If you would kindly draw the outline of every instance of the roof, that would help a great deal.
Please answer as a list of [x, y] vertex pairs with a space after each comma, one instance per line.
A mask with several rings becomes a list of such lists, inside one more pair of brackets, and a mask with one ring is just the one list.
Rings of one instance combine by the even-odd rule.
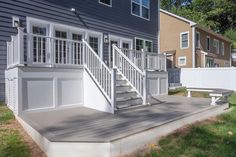
[[162, 9], [159, 10], [164, 13], [174, 17], [183, 21], [190, 24], [190, 26], [193, 26], [197, 24], [198, 23], [196, 23], [192, 21], [177, 15]]
[[210, 29], [203, 27], [196, 23], [183, 17], [177, 15], [162, 9], [160, 9], [161, 12], [173, 17], [185, 22], [190, 24], [191, 27], [196, 27], [201, 30], [209, 33], [223, 40], [228, 42], [232, 42], [231, 40], [227, 38], [222, 35], [217, 33]]

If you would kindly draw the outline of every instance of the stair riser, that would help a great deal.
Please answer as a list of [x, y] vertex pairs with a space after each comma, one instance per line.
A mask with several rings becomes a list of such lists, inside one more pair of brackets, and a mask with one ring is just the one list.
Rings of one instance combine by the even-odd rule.
[[137, 93], [133, 92], [134, 93], [122, 93], [116, 94], [116, 97], [119, 98], [130, 98], [137, 97]]
[[127, 85], [127, 82], [124, 80], [117, 80], [116, 83], [116, 85]]
[[142, 99], [137, 99], [133, 100], [121, 101], [117, 101], [117, 106], [128, 105], [132, 106], [133, 105], [137, 105], [142, 104]]
[[121, 87], [116, 87], [116, 91], [122, 92], [129, 91], [133, 88], [129, 86], [123, 86]]

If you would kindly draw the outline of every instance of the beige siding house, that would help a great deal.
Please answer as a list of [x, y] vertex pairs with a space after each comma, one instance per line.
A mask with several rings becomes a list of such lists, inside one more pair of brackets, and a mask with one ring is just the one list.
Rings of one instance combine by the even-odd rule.
[[160, 51], [167, 54], [167, 64], [168, 68], [184, 68], [207, 67], [227, 67], [231, 66], [231, 41], [225, 37], [216, 33], [209, 29], [200, 26], [196, 23], [161, 9], [160, 18]]

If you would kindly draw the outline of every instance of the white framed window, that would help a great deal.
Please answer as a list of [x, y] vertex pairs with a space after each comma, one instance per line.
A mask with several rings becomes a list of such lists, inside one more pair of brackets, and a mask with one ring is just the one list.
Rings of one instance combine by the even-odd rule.
[[216, 49], [216, 53], [219, 54], [220, 51], [219, 46], [219, 40], [215, 39], [214, 38], [213, 45]]
[[185, 49], [189, 48], [189, 32], [183, 32], [181, 33], [180, 34], [180, 47], [181, 49]]
[[98, 54], [99, 50], [99, 38], [96, 36], [89, 36], [88, 40], [89, 42], [89, 44], [94, 51]]
[[214, 67], [215, 66], [214, 59], [212, 58], [206, 58], [206, 65], [204, 66], [209, 67]]
[[225, 51], [224, 41], [223, 43], [222, 41], [221, 46], [221, 54], [224, 55]]
[[209, 52], [210, 50], [211, 44], [211, 40], [209, 36], [207, 36], [206, 41], [206, 48]]
[[148, 20], [150, 19], [150, 0], [131, 0], [131, 14], [142, 18]]
[[112, 7], [112, 0], [99, 0], [99, 3], [107, 6]]
[[152, 41], [140, 38], [135, 38], [135, 49], [139, 51], [141, 51], [143, 48], [144, 51], [151, 52], [153, 51], [153, 42]]
[[178, 57], [178, 65], [181, 66], [186, 66], [187, 62], [187, 60], [186, 56], [180, 56], [182, 57]]
[[200, 33], [198, 32], [196, 32], [196, 48], [200, 48], [200, 43], [201, 45], [200, 40]]

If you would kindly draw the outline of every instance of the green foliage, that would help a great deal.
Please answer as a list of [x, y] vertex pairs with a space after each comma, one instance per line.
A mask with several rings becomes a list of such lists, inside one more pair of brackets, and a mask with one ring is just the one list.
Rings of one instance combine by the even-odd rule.
[[10, 129], [0, 129], [0, 157], [29, 157], [30, 155], [30, 154], [29, 150], [27, 146], [24, 142], [18, 131], [17, 131]]
[[1, 104], [0, 102], [0, 125], [9, 123], [13, 118], [14, 120], [14, 116], [12, 112], [13, 111], [10, 111], [7, 107], [2, 104], [4, 103]]
[[233, 29], [230, 29], [225, 32], [225, 36], [233, 41], [234, 41], [233, 44], [233, 48], [236, 49], [236, 27], [233, 31]]

